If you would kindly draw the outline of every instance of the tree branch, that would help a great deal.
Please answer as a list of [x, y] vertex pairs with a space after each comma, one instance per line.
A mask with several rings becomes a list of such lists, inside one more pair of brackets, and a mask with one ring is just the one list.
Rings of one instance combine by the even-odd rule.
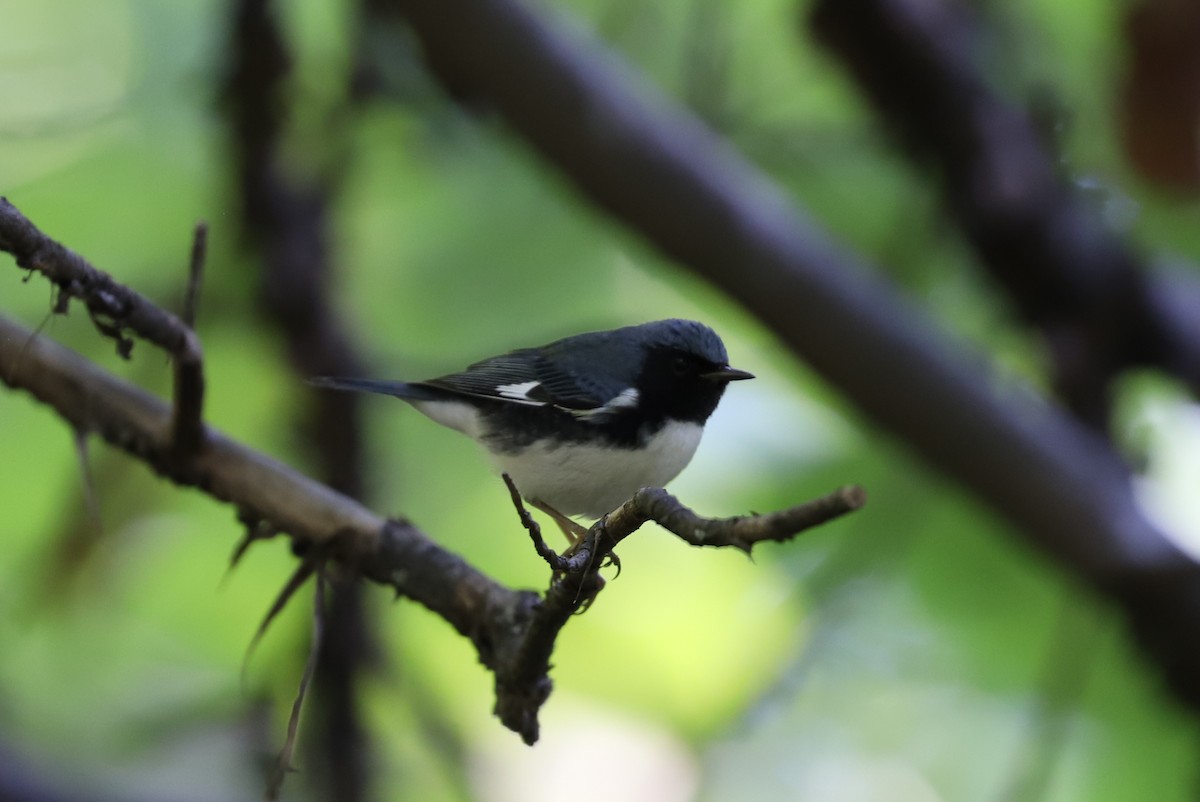
[[1090, 213], [1077, 190], [1065, 180], [1030, 119], [989, 86], [978, 63], [976, 43], [984, 36], [969, 6], [946, 2], [909, 3], [892, 0], [821, 0], [812, 10], [811, 27], [824, 44], [841, 60], [914, 161], [932, 167], [940, 180], [945, 206], [992, 277], [1005, 289], [1020, 314], [1039, 327], [1055, 354], [1056, 390], [1076, 415], [1101, 432], [1109, 425], [1110, 381], [1119, 371], [1134, 364], [1165, 367], [1200, 391], [1200, 339], [1193, 337], [1200, 287], [1171, 280], [1171, 285], [1190, 306], [1190, 312], [1174, 314], [1181, 301], [1159, 303], [1167, 279], [1149, 270], [1133, 250]]
[[733, 547], [747, 553], [758, 543], [766, 541], [784, 542], [809, 529], [861, 508], [866, 502], [866, 492], [858, 486], [847, 486], [814, 500], [783, 510], [765, 514], [716, 519], [700, 517], [662, 488], [643, 488], [630, 500], [604, 518], [603, 525], [606, 535], [615, 544], [634, 532], [645, 520], [652, 520], [690, 544], [696, 546]]
[[150, 465], [156, 472], [178, 484], [198, 488], [210, 496], [237, 506], [242, 523], [265, 522], [302, 544], [326, 544], [337, 557], [364, 575], [429, 608], [474, 643], [482, 662], [506, 682], [506, 668], [500, 655], [526, 634], [539, 600], [536, 594], [503, 587], [435, 543], [407, 521], [384, 520], [352, 500], [266, 456], [237, 443], [206, 427], [205, 444], [193, 459], [183, 463], [176, 459], [170, 439], [170, 410], [161, 400], [108, 374], [80, 356], [0, 316], [0, 379], [14, 388], [22, 388], [52, 408], [74, 428], [93, 433]]
[[5, 198], [0, 196], [0, 249], [13, 255], [20, 267], [43, 273], [58, 288], [59, 296], [54, 312], [64, 314], [72, 296], [84, 303], [93, 322], [102, 334], [116, 341], [118, 353], [128, 359], [134, 343], [125, 333], [126, 329], [157, 345], [173, 358], [175, 367], [174, 395], [173, 448], [182, 456], [192, 453], [201, 445], [204, 383], [201, 345], [191, 328], [141, 295], [116, 282], [108, 274], [98, 270], [82, 257], [45, 235]]

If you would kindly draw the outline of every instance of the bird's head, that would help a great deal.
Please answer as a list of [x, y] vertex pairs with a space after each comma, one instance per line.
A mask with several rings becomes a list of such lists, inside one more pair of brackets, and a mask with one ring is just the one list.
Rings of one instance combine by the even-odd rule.
[[729, 382], [753, 378], [749, 372], [730, 367], [725, 346], [717, 334], [709, 327], [699, 322], [673, 319], [649, 323], [616, 331], [637, 340], [641, 353], [640, 368], [633, 383], [639, 394], [639, 408], [648, 413], [659, 412], [669, 419], [703, 423], [714, 411]]

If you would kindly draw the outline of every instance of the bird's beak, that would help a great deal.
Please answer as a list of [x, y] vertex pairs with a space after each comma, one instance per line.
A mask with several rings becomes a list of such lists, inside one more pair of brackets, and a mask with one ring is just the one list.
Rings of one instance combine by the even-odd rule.
[[725, 365], [716, 370], [701, 374], [701, 377], [710, 380], [717, 382], [726, 382], [750, 379], [755, 378], [751, 373]]

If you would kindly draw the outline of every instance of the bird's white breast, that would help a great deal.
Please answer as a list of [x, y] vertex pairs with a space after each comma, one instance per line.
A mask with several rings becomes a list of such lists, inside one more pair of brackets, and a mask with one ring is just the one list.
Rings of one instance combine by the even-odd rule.
[[523, 496], [541, 501], [566, 515], [598, 518], [614, 509], [643, 487], [660, 487], [672, 480], [689, 463], [699, 444], [703, 429], [700, 424], [670, 421], [649, 439], [643, 449], [633, 450], [577, 443], [553, 446], [544, 440], [538, 440], [516, 455], [491, 454], [494, 464], [512, 478]]

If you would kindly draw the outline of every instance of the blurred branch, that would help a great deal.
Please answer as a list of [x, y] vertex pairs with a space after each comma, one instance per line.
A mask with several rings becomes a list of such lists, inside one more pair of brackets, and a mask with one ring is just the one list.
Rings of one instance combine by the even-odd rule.
[[[282, 334], [291, 366], [299, 376], [365, 373], [346, 326], [328, 301], [331, 270], [328, 240], [331, 181], [303, 181], [285, 169], [281, 146], [288, 114], [286, 84], [292, 58], [270, 0], [238, 0], [234, 6], [223, 107], [230, 124], [230, 148], [240, 191], [242, 237], [257, 254], [260, 271], [258, 305]], [[318, 656], [313, 697], [318, 715], [306, 745], [324, 796], [350, 802], [369, 798], [371, 751], [370, 736], [360, 716], [358, 679], [376, 653], [370, 618], [358, 583], [331, 576], [328, 619]], [[360, 399], [353, 394], [315, 394], [303, 422], [304, 440], [311, 444], [320, 478], [338, 491], [361, 501], [364, 491], [364, 442]]]
[[1139, 172], [1140, 177], [1180, 196], [1195, 197], [1200, 190], [1200, 161], [1197, 157], [1200, 133], [1200, 4], [1173, 0], [1138, 0], [1122, 5], [1125, 41], [1124, 75], [1118, 102], [1118, 112], [1126, 161]]
[[1033, 543], [1122, 606], [1177, 693], [1200, 707], [1200, 642], [1191, 636], [1200, 625], [1200, 570], [1144, 516], [1133, 494], [1127, 470], [1107, 443], [1066, 414], [1022, 392], [1001, 390], [979, 360], [927, 324], [920, 313], [871, 275], [870, 267], [814, 226], [788, 198], [694, 119], [681, 111], [608, 52], [576, 31], [547, 21], [516, 0], [390, 0], [410, 22], [432, 70], [445, 84], [478, 94], [589, 199], [741, 303], [878, 424], [898, 435], [946, 475], [962, 483], [1012, 522]]
[[[274, 765], [269, 772], [265, 799], [271, 801], [279, 799], [286, 776], [294, 770], [292, 759], [297, 741], [298, 726], [307, 690], [317, 668], [324, 642], [325, 620], [326, 615], [325, 594], [326, 577], [322, 566], [318, 566], [315, 573], [312, 641], [289, 717], [285, 741]], [[335, 798], [349, 802], [364, 793], [363, 778], [355, 771], [351, 776], [341, 778], [351, 784], [339, 784], [335, 786]]]
[[978, 63], [979, 41], [984, 35], [968, 5], [939, 1], [917, 4], [887, 0], [821, 0], [813, 9], [811, 24], [817, 35], [841, 60], [912, 158], [937, 170], [945, 204], [994, 280], [1005, 289], [1023, 317], [1041, 328], [1054, 353], [1057, 391], [1076, 415], [1101, 432], [1107, 429], [1110, 413], [1109, 382], [1123, 367], [1140, 364], [1167, 368], [1200, 391], [1200, 338], [1195, 337], [1195, 321], [1200, 315], [1200, 285], [1174, 286], [1187, 300], [1186, 310], [1160, 304], [1156, 275], [1084, 205], [1078, 192], [1065, 180], [1031, 120], [989, 86]]
[[996, 802], [1014, 802], [1052, 798], [1049, 789], [1068, 741], [1069, 730], [1094, 669], [1098, 666], [1097, 653], [1102, 633], [1095, 610], [1064, 594], [1042, 659], [1041, 674], [1036, 683], [1035, 708], [1030, 711], [1028, 724], [1021, 731], [1014, 765], [1006, 774]]
[[[1121, 370], [1138, 365], [1158, 367], [1187, 383], [1195, 394], [1200, 394], [1200, 287], [1192, 271], [1152, 269], [1090, 211], [1061, 174], [1032, 122], [989, 86], [977, 61], [977, 41], [985, 34], [968, 6], [938, 0], [917, 4], [895, 0], [820, 0], [812, 10], [811, 28], [842, 61], [915, 162], [929, 163], [940, 176], [944, 203], [985, 266], [1023, 316], [1041, 329], [1054, 357], [1055, 389], [1075, 415], [1097, 431], [1106, 431], [1110, 421], [1111, 383]], [[1107, 586], [1134, 620], [1135, 634], [1160, 664], [1174, 690], [1195, 707], [1200, 704], [1200, 652], [1183, 633], [1200, 624], [1200, 573], [1190, 560], [1162, 574], [1137, 572]]]
[[83, 768], [78, 768], [78, 777], [71, 778], [73, 767], [64, 767], [60, 762], [35, 761], [22, 754], [8, 742], [0, 740], [0, 802], [143, 802], [202, 802], [203, 798], [194, 793], [180, 794], [174, 782], [171, 787], [149, 788], [135, 790], [125, 787], [120, 790], [101, 790], [102, 783], [92, 776], [85, 781]]

